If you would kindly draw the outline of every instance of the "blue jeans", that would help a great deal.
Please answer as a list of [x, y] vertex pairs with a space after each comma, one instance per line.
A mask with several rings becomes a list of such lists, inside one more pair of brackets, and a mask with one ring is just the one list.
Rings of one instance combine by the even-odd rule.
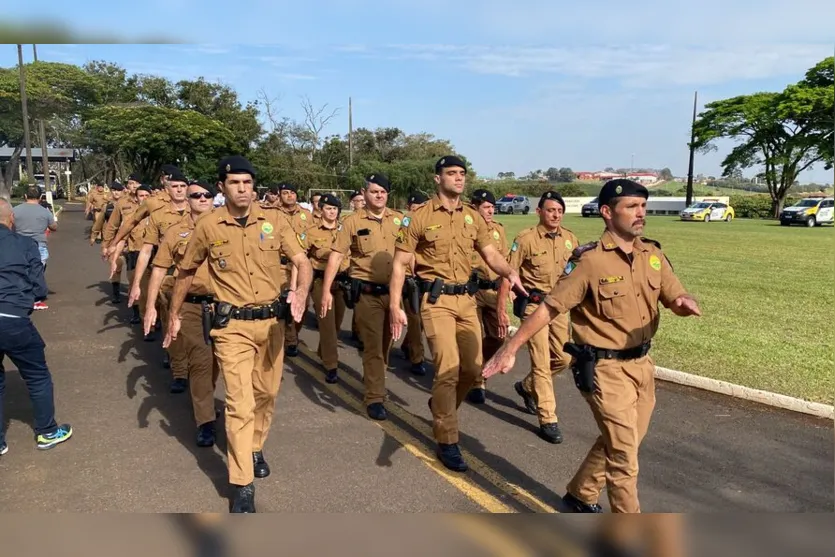
[[57, 429], [54, 413], [53, 383], [45, 358], [45, 344], [30, 318], [0, 317], [0, 445], [5, 441], [4, 420], [5, 371], [3, 367], [4, 356], [8, 356], [17, 368], [28, 390], [30, 399], [33, 405], [35, 435], [54, 433]]
[[49, 256], [48, 248], [46, 243], [39, 242], [38, 244], [39, 252], [42, 264], [45, 266]]

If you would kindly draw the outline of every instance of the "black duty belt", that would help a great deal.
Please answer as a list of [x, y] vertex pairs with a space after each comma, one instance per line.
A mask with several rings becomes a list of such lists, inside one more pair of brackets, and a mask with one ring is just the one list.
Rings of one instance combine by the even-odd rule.
[[286, 265], [290, 263], [291, 262], [289, 258], [285, 256], [281, 256], [280, 258], [280, 262], [282, 265]]
[[546, 296], [545, 292], [535, 289], [529, 289], [528, 303], [539, 304], [543, 302]]
[[187, 303], [196, 304], [202, 304], [203, 302], [212, 303], [213, 301], [213, 295], [207, 295], [187, 294], [184, 301]]
[[321, 270], [313, 269], [313, 276], [314, 280], [323, 280], [325, 275], [325, 270]]
[[478, 279], [478, 288], [481, 290], [497, 290], [499, 285], [499, 280], [491, 281], [484, 279]]
[[229, 316], [233, 319], [248, 321], [257, 320], [264, 320], [278, 317], [279, 302], [277, 301], [269, 305], [253, 307], [233, 307]]
[[[449, 284], [445, 283], [441, 288], [440, 294], [453, 295], [464, 295], [469, 293], [469, 283], [459, 284]], [[421, 293], [426, 293], [432, 291], [433, 282], [429, 281], [419, 281], [420, 289]]]
[[173, 276], [176, 271], [176, 265], [173, 265], [167, 269], [166, 274], [168, 276]]
[[649, 353], [651, 346], [651, 342], [648, 342], [632, 348], [621, 350], [611, 350], [592, 347], [598, 360], [603, 359], [609, 359], [626, 360], [637, 359], [647, 355]]
[[373, 295], [380, 296], [389, 294], [389, 286], [386, 284], [373, 283], [368, 281], [360, 280], [361, 285], [360, 288], [360, 293]]

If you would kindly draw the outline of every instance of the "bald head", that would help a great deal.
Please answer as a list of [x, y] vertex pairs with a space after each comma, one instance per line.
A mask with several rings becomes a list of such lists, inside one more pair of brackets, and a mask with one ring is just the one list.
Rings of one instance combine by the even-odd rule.
[[3, 199], [0, 199], [0, 224], [3, 224], [10, 228], [12, 227], [13, 221], [13, 212], [12, 207], [9, 202]]

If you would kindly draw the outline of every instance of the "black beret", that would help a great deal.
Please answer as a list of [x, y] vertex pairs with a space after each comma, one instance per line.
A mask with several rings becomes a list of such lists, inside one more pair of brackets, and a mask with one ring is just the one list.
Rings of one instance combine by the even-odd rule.
[[478, 189], [473, 192], [471, 199], [471, 203], [476, 206], [477, 206], [483, 202], [488, 202], [494, 205], [497, 204], [494, 195], [488, 190], [482, 189]]
[[157, 183], [154, 183], [150, 185], [152, 191], [163, 190], [164, 188], [165, 187], [161, 184]]
[[288, 183], [283, 183], [278, 186], [278, 191], [283, 191], [287, 190], [292, 192], [297, 193], [297, 189], [298, 189], [296, 185]]
[[326, 194], [322, 194], [318, 202], [320, 208], [326, 205], [333, 206], [341, 209], [341, 203], [339, 199], [334, 195], [329, 193], [324, 193]]
[[408, 205], [425, 203], [428, 199], [423, 193], [419, 192], [413, 192], [408, 199]]
[[117, 181], [113, 181], [110, 186], [110, 190], [115, 191], [123, 191], [126, 187]]
[[267, 187], [267, 192], [274, 195], [278, 195], [279, 193], [279, 187], [276, 183], [271, 185]]
[[176, 165], [168, 164], [163, 164], [161, 168], [162, 175], [163, 174], [167, 175], [169, 174], [176, 170], [179, 170], [177, 166]]
[[189, 182], [189, 186], [195, 185], [200, 187], [206, 190], [214, 196], [217, 192], [216, 188], [211, 184], [206, 181], [200, 180], [193, 180]]
[[167, 175], [167, 179], [170, 181], [184, 182], [188, 183], [188, 180], [183, 172], [178, 169], [176, 169]]
[[390, 191], [391, 186], [390, 182], [388, 178], [385, 174], [381, 173], [373, 173], [366, 177], [366, 182], [375, 184], [379, 186], [384, 188], [386, 191]]
[[350, 200], [352, 200], [356, 197], [358, 196], [362, 196], [362, 192], [360, 191], [352, 191], [350, 195]]
[[551, 190], [544, 192], [540, 198], [539, 207], [542, 207], [547, 200], [555, 200], [562, 205], [564, 212], [566, 206], [563, 198], [558, 192]]
[[128, 181], [142, 182], [138, 174], [134, 173], [128, 177]]
[[153, 192], [152, 191], [152, 187], [146, 184], [139, 184], [141, 185], [137, 187], [137, 192], [140, 191], [145, 191], [149, 193]]
[[648, 200], [649, 194], [647, 188], [640, 184], [631, 180], [625, 179], [613, 179], [604, 184], [598, 196], [598, 201], [600, 205], [605, 205], [615, 198], [624, 197], [642, 197]]
[[247, 173], [254, 178], [256, 174], [255, 170], [251, 163], [245, 157], [237, 155], [233, 155], [220, 160], [218, 164], [218, 175], [221, 180], [224, 180], [228, 174], [240, 174]]
[[439, 175], [443, 168], [452, 167], [460, 167], [466, 170], [466, 165], [463, 160], [456, 156], [448, 155], [438, 160], [435, 165], [435, 173]]

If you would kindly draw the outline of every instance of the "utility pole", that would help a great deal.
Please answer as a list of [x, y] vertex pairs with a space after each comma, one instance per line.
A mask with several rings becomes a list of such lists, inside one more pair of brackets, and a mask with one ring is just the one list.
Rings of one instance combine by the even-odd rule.
[[[42, 150], [42, 163], [43, 169], [45, 190], [49, 191], [53, 191], [51, 180], [51, 176], [49, 171], [49, 167], [45, 126], [43, 119], [39, 119], [39, 139]], [[37, 52], [37, 48], [35, 44], [33, 45], [34, 62], [38, 62]]]
[[689, 157], [688, 180], [686, 190], [686, 207], [691, 206], [693, 195], [693, 177], [694, 169], [695, 139], [695, 125], [697, 110], [697, 102], [698, 94], [696, 90], [694, 93], [694, 99], [691, 126], [691, 135]]
[[349, 96], [349, 109], [348, 113], [349, 127], [348, 141], [349, 157], [349, 168], [351, 168], [353, 163], [353, 144], [352, 121], [352, 100]]
[[25, 77], [25, 73], [23, 63], [23, 59], [22, 44], [17, 44], [19, 67], [21, 99], [24, 134], [24, 143], [26, 150], [26, 157], [27, 173], [30, 180], [34, 177], [29, 127], [29, 121], [26, 92]]

